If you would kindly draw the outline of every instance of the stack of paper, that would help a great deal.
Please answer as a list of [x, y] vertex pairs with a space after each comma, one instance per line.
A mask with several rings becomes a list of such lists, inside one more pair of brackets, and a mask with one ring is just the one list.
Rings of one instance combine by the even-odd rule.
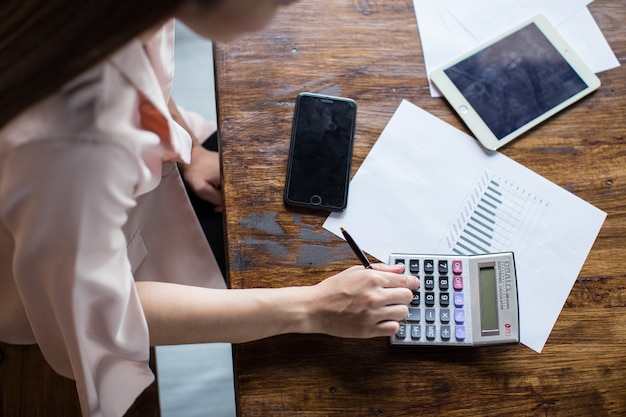
[[[570, 45], [595, 73], [601, 72], [619, 66], [619, 62], [615, 56], [587, 7], [593, 0], [413, 0], [427, 73], [450, 61], [514, 26], [536, 15], [542, 14], [551, 22]], [[432, 96], [440, 96], [439, 92], [429, 80]]]

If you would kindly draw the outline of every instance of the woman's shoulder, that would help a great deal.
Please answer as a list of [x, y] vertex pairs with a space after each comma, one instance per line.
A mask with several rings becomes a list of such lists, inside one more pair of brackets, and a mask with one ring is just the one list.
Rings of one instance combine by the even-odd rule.
[[34, 104], [19, 114], [0, 130], [0, 150], [5, 152], [13, 148], [22, 146], [41, 141], [54, 140], [76, 140], [83, 135], [89, 134], [90, 127], [94, 125], [103, 68], [99, 65], [76, 78], [55, 92]]
[[15, 148], [44, 141], [70, 141], [77, 145], [96, 141], [124, 147], [134, 153], [141, 153], [144, 146], [155, 146], [154, 138], [142, 136], [138, 125], [137, 110], [137, 89], [111, 58], [99, 64], [75, 78], [50, 95], [31, 106], [16, 117], [0, 130], [0, 153], [5, 153]]

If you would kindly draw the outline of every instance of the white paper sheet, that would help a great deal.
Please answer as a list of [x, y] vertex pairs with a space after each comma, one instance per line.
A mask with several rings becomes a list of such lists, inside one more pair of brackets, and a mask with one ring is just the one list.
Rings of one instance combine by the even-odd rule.
[[484, 40], [496, 36], [511, 27], [538, 14], [544, 15], [556, 28], [572, 16], [592, 2], [591, 0], [473, 0], [469, 2], [465, 0], [436, 0], [455, 18], [475, 40]]
[[[494, 37], [521, 22], [538, 14], [546, 16], [587, 65], [596, 73], [611, 69], [620, 65], [618, 61], [586, 6], [592, 1], [588, 0], [480, 0], [469, 2], [462, 0], [413, 0], [414, 8], [416, 14], [427, 74], [438, 67], [445, 64], [465, 52]], [[441, 95], [428, 77], [432, 97]]]
[[392, 252], [407, 252], [427, 254], [453, 253], [459, 242], [467, 244], [469, 219], [477, 210], [477, 201], [495, 188], [502, 201], [493, 209], [496, 225], [494, 234], [487, 239], [489, 252], [514, 250], [518, 276], [521, 342], [538, 352], [542, 350], [605, 218], [605, 213], [500, 153], [484, 150], [474, 139], [407, 101], [403, 100], [350, 184], [348, 208], [342, 213], [331, 213], [323, 227], [341, 237], [340, 227], [346, 228], [364, 250], [385, 263]]

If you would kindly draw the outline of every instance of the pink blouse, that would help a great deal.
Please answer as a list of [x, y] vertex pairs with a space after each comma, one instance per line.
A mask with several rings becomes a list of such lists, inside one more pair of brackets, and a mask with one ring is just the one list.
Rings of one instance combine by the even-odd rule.
[[[50, 365], [60, 374], [75, 379], [84, 416], [122, 416], [154, 378], [148, 367], [149, 351], [148, 329], [134, 280], [176, 282], [189, 285], [225, 288], [222, 276], [186, 196], [175, 161], [164, 161], [167, 151], [174, 151], [180, 160], [189, 161], [191, 138], [171, 117], [167, 109], [173, 73], [173, 46], [174, 24], [172, 20], [145, 47], [137, 40], [131, 42], [103, 63], [81, 75], [47, 98], [24, 112], [0, 131], [0, 341], [16, 344], [38, 344]], [[141, 95], [148, 98], [169, 122], [171, 149], [165, 149], [157, 135], [140, 127], [138, 105]], [[184, 116], [199, 138], [206, 137], [212, 126], [196, 115], [185, 112]]]

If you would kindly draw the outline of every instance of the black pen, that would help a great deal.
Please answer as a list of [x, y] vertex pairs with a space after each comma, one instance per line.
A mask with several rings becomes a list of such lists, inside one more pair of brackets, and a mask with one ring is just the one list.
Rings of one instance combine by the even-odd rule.
[[373, 268], [366, 256], [353, 239], [343, 227], [340, 227], [340, 229], [347, 242], [353, 251], [362, 263], [365, 268], [369, 269], [373, 269]]

